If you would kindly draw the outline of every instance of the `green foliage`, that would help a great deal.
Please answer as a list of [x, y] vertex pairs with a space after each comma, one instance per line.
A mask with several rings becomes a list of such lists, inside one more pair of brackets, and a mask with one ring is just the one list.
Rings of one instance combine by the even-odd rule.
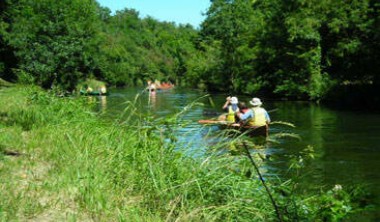
[[174, 82], [178, 85], [232, 93], [259, 94], [296, 99], [322, 100], [336, 86], [347, 82], [359, 84], [364, 88], [370, 85], [374, 88], [379, 84], [379, 71], [380, 27], [379, 4], [373, 0], [334, 1], [300, 0], [291, 1], [269, 0], [265, 1], [237, 0], [228, 1], [222, 0], [212, 1], [199, 31], [190, 26], [158, 21], [150, 17], [140, 18], [137, 10], [125, 8], [111, 15], [109, 9], [101, 7], [95, 0], [65, 0], [61, 1], [45, 0], [8, 0], [0, 2], [0, 77], [8, 81], [18, 80], [22, 83], [32, 82], [44, 88], [59, 88], [63, 90], [71, 90], [88, 78], [95, 78], [115, 86], [130, 86], [143, 84], [149, 79]]
[[140, 19], [137, 12], [132, 9], [127, 9], [119, 11], [113, 16], [109, 18], [107, 24], [103, 26], [102, 32], [99, 35], [101, 39], [100, 52], [97, 56], [104, 79], [112, 84], [119, 85], [133, 85], [142, 80], [153, 79], [176, 81], [178, 84], [187, 70], [185, 62], [192, 56], [195, 49], [192, 40], [196, 33], [192, 27], [186, 26], [176, 26], [172, 23], [163, 23], [149, 17], [144, 19]]
[[15, 69], [12, 71], [16, 74], [18, 81], [18, 83], [27, 85], [28, 84], [33, 84], [35, 82], [35, 78], [32, 74], [28, 73], [25, 71], [21, 69]]
[[90, 46], [96, 30], [96, 6], [93, 1], [89, 0], [83, 1], [57, 1], [45, 0], [36, 2], [24, 0], [20, 1], [14, 1], [10, 0], [7, 12], [12, 18], [8, 30], [4, 36], [8, 44], [14, 49], [18, 62], [18, 68], [34, 77], [34, 82], [46, 88], [50, 88], [55, 84], [61, 85], [65, 88], [72, 89], [75, 87], [77, 81], [85, 76], [95, 68], [91, 64], [91, 58], [86, 57], [86, 52]]
[[368, 196], [366, 190], [363, 186], [351, 187], [342, 187], [342, 185], [336, 184], [333, 188], [326, 191], [322, 191], [318, 196], [314, 196], [304, 200], [301, 206], [303, 209], [298, 216], [305, 219], [313, 221], [341, 221], [347, 219], [351, 215], [369, 207], [368, 202], [365, 206], [361, 204]]
[[[11, 87], [0, 91], [0, 151], [10, 147], [26, 154], [16, 158], [0, 157], [0, 178], [3, 182], [0, 187], [0, 218], [7, 221], [55, 219], [60, 221], [70, 219], [83, 221], [88, 220], [110, 221], [117, 220], [168, 221], [269, 221], [277, 219], [270, 201], [246, 156], [240, 155], [221, 154], [212, 149], [210, 155], [194, 159], [187, 156], [183, 153], [188, 147], [171, 143], [174, 129], [180, 126], [180, 118], [194, 103], [177, 114], [164, 119], [155, 119], [137, 112], [134, 101], [129, 101], [124, 113], [113, 122], [105, 121], [90, 110], [92, 104], [85, 98], [59, 98], [42, 91], [36, 87]], [[279, 205], [284, 218], [290, 221], [298, 220], [307, 221], [340, 220], [363, 206], [356, 205], [354, 201], [361, 200], [360, 191], [333, 190], [313, 196], [307, 196], [295, 192], [296, 186], [292, 181], [281, 182], [273, 178], [266, 181]], [[295, 157], [302, 156], [305, 164], [313, 153], [313, 148], [309, 147]], [[230, 142], [215, 144], [220, 147], [226, 147]], [[255, 155], [254, 159], [260, 164], [263, 160]], [[293, 125], [279, 122], [278, 124]]]
[[[13, 109], [7, 113], [7, 118], [5, 124], [9, 126], [16, 125], [20, 126], [23, 130], [28, 131], [32, 129], [36, 126], [42, 126], [48, 124], [52, 124], [57, 123], [62, 116], [72, 117], [73, 113], [81, 110], [85, 113], [89, 113], [84, 111], [82, 107], [72, 104], [68, 106], [74, 110], [64, 109], [65, 104], [70, 103], [70, 100], [66, 101], [63, 99], [59, 99], [52, 95], [41, 92], [41, 89], [37, 88], [31, 88], [26, 90], [21, 88], [17, 88], [17, 89], [26, 93], [26, 100], [23, 101], [25, 107], [21, 109]], [[47, 108], [43, 110], [39, 110], [39, 106], [46, 106]], [[55, 115], [51, 115], [52, 112]]]
[[339, 1], [253, 1], [243, 0], [227, 1], [213, 1], [207, 13], [207, 17], [202, 26], [201, 33], [203, 42], [221, 41], [220, 49], [222, 53], [220, 56], [223, 72], [213, 71], [219, 74], [217, 78], [224, 80], [224, 84], [214, 81], [213, 84], [220, 84], [219, 88], [231, 88], [235, 91], [250, 93], [266, 92], [276, 95], [284, 95], [291, 98], [318, 100], [326, 96], [334, 82], [340, 82], [344, 79], [356, 80], [377, 78], [376, 69], [367, 62], [371, 61], [376, 63], [374, 58], [376, 47], [371, 46], [378, 37], [374, 22], [378, 16], [378, 5], [372, 4], [368, 1], [355, 1], [351, 2]]

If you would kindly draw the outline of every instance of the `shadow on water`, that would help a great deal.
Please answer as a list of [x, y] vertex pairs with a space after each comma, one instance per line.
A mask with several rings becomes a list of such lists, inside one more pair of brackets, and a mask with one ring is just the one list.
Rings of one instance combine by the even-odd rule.
[[[289, 132], [299, 134], [302, 140], [288, 139], [282, 139], [279, 144], [273, 143], [267, 145], [264, 151], [266, 155], [276, 156], [276, 161], [266, 161], [265, 170], [268, 174], [284, 175], [289, 165], [288, 155], [295, 154], [310, 145], [314, 148], [316, 158], [311, 163], [306, 170], [311, 173], [303, 177], [301, 188], [311, 189], [323, 186], [331, 188], [336, 184], [347, 186], [362, 184], [367, 185], [372, 193], [379, 198], [376, 200], [380, 203], [380, 193], [377, 188], [380, 184], [380, 174], [378, 170], [380, 166], [380, 114], [375, 114], [335, 110], [314, 103], [283, 101], [267, 101], [263, 97], [264, 107], [268, 110], [276, 110], [270, 113], [272, 121], [283, 121], [295, 124], [296, 128], [291, 128], [276, 126], [270, 127], [270, 133]], [[111, 119], [116, 118], [126, 109], [126, 101], [134, 100], [137, 94], [142, 93], [136, 103], [141, 112], [152, 114], [155, 119], [180, 112], [186, 106], [195, 101], [202, 102], [203, 106], [196, 105], [183, 114], [182, 119], [184, 127], [179, 127], [175, 133], [179, 147], [187, 147], [186, 153], [194, 157], [207, 155], [208, 147], [218, 143], [220, 139], [217, 135], [220, 130], [217, 126], [210, 126], [204, 127], [196, 122], [201, 119], [209, 119], [215, 117], [221, 113], [221, 108], [225, 101], [226, 95], [216, 94], [209, 97], [203, 97], [205, 93], [193, 90], [182, 90], [176, 89], [165, 91], [158, 91], [156, 95], [152, 96], [138, 88], [113, 90], [109, 96], [99, 98], [99, 110], [103, 111], [103, 116]], [[252, 98], [241, 96], [238, 100], [247, 102]], [[376, 213], [373, 217], [379, 218], [380, 214]]]

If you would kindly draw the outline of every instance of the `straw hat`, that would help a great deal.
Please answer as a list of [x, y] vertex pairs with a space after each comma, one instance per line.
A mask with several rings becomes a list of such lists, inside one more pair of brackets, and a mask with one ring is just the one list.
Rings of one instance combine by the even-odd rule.
[[258, 106], [262, 105], [262, 103], [260, 99], [255, 97], [256, 98], [253, 98], [250, 102], [251, 105], [254, 106]]

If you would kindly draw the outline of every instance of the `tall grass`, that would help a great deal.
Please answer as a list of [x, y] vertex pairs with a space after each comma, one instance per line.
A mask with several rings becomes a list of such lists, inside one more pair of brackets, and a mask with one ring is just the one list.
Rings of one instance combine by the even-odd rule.
[[[0, 220], [5, 221], [45, 220], [72, 221], [261, 221], [276, 220], [276, 215], [268, 197], [259, 180], [252, 174], [248, 159], [243, 156], [217, 153], [201, 158], [194, 159], [184, 155], [172, 144], [168, 143], [170, 135], [161, 133], [169, 128], [153, 119], [135, 112], [134, 105], [131, 101], [122, 116], [113, 122], [106, 122], [90, 111], [89, 105], [84, 98], [57, 98], [32, 87], [17, 87], [0, 90], [0, 147], [18, 151], [24, 154], [18, 157], [0, 157]], [[311, 211], [307, 216], [311, 218], [316, 217]], [[175, 121], [176, 117], [167, 120]]]

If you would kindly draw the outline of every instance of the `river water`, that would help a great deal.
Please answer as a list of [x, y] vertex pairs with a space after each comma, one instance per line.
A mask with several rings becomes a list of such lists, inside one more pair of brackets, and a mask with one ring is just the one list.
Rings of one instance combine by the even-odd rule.
[[[270, 130], [272, 134], [284, 132], [299, 134], [301, 140], [289, 138], [280, 140], [280, 142], [267, 145], [264, 152], [268, 155], [274, 156], [275, 161], [268, 161], [265, 170], [268, 174], [283, 174], [289, 165], [289, 155], [298, 153], [309, 145], [313, 147], [315, 152], [315, 159], [308, 164], [306, 171], [309, 172], [302, 181], [302, 186], [312, 188], [322, 186], [328, 189], [339, 183], [343, 188], [355, 185], [365, 185], [369, 190], [374, 198], [376, 210], [359, 217], [361, 221], [380, 221], [379, 205], [380, 201], [380, 171], [380, 114], [360, 111], [344, 111], [331, 109], [314, 103], [306, 102], [282, 101], [270, 101], [262, 98], [264, 108], [269, 111], [272, 121], [283, 121], [295, 124], [295, 128], [273, 125]], [[155, 96], [150, 96], [140, 88], [132, 88], [128, 89], [113, 89], [108, 97], [98, 97], [100, 111], [108, 118], [117, 118], [123, 112], [127, 105], [126, 101], [133, 101], [139, 95], [137, 105], [142, 112], [150, 113], [156, 118], [168, 116], [182, 111], [184, 107], [197, 101], [202, 104], [195, 104], [182, 115], [181, 121], [187, 124], [175, 131], [178, 141], [188, 147], [187, 153], [194, 156], [205, 155], [207, 147], [214, 143], [215, 137], [209, 136], [215, 134], [219, 131], [218, 126], [202, 126], [196, 122], [201, 119], [210, 119], [221, 113], [221, 109], [227, 95], [217, 94], [210, 95], [205, 97], [206, 93], [194, 90], [182, 90], [176, 89], [164, 91], [158, 91]], [[248, 102], [251, 98], [237, 95], [240, 101]]]

